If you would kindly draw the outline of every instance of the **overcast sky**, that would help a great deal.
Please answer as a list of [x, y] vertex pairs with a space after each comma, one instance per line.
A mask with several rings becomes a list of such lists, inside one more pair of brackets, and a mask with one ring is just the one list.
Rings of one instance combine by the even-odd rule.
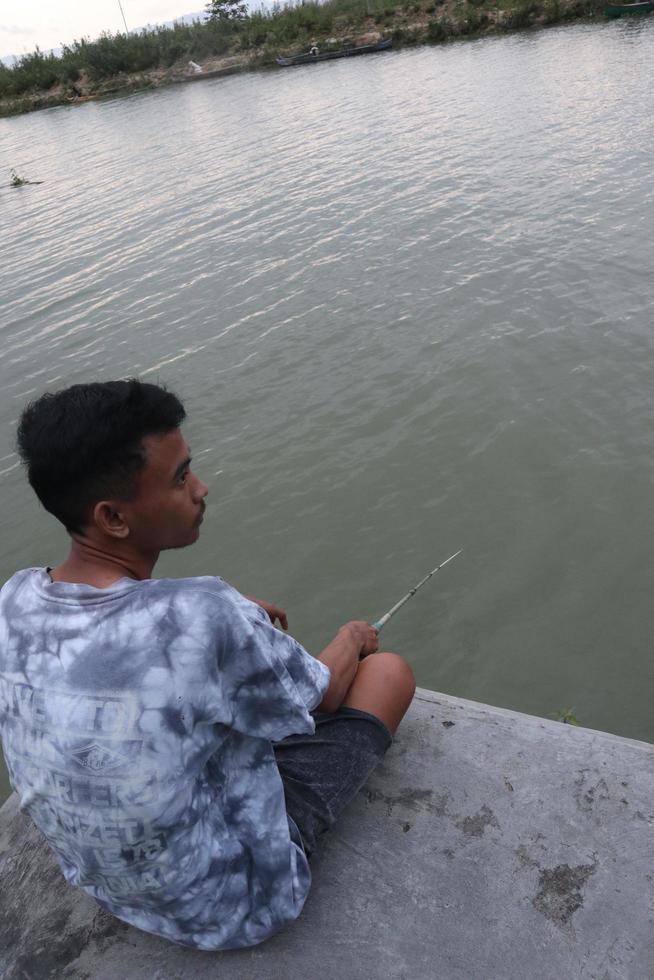
[[[2, 0], [0, 7], [0, 56], [31, 52], [38, 45], [43, 51], [84, 36], [95, 38], [103, 31], [115, 32], [124, 29], [118, 0]], [[128, 28], [132, 29], [151, 23], [159, 23], [172, 20], [187, 13], [204, 9], [205, 0], [121, 0]]]

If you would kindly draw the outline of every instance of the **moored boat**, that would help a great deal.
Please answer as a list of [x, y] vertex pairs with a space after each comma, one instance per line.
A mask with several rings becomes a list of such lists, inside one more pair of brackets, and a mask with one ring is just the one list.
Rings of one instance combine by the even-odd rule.
[[357, 47], [312, 54], [313, 53], [305, 53], [276, 58], [277, 64], [283, 67], [295, 65], [308, 64], [323, 61], [332, 60], [337, 58], [348, 57], [381, 51], [389, 49], [392, 45], [392, 39], [385, 39], [374, 44], [362, 45]]
[[612, 18], [632, 14], [637, 14], [648, 13], [654, 10], [654, 0], [637, 0], [637, 2], [622, 4], [609, 4], [605, 9], [605, 15]]

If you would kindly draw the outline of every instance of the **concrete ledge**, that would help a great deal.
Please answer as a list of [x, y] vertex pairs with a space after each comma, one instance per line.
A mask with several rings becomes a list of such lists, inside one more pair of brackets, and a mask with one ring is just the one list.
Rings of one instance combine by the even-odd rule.
[[8, 980], [68, 977], [91, 980], [181, 980], [210, 977], [228, 980], [376, 980], [380, 978], [415, 980], [574, 980], [646, 980], [654, 975], [654, 746], [420, 690], [386, 760], [328, 838], [314, 863], [314, 886], [301, 918], [285, 932], [253, 950], [211, 954], [183, 949], [131, 929], [98, 909], [91, 900], [67, 886], [36, 830], [19, 812], [14, 795], [0, 811], [0, 975]]

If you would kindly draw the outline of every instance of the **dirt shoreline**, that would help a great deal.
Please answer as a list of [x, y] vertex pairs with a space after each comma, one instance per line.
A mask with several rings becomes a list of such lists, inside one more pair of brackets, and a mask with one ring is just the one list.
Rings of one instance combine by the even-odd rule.
[[[338, 36], [314, 39], [320, 48], [331, 49], [375, 43], [383, 38], [393, 37], [393, 49], [504, 34], [597, 19], [604, 7], [595, 0], [536, 0], [529, 2], [522, 0], [514, 7], [502, 7], [497, 3], [463, 3], [459, 0], [445, 0], [438, 8], [438, 16], [433, 15], [434, 5], [423, 8], [416, 3], [412, 8], [399, 11], [380, 29], [373, 19], [368, 18], [354, 30], [351, 24]], [[57, 84], [48, 90], [0, 99], [0, 118], [63, 105], [78, 105], [93, 101], [125, 95], [138, 91], [226, 76], [240, 72], [266, 69], [283, 70], [276, 65], [275, 57], [282, 52], [261, 46], [246, 53], [233, 53], [201, 60], [202, 73], [197, 73], [187, 62], [177, 63], [168, 68], [159, 67], [136, 73], [121, 74], [94, 82], [84, 71], [74, 84]], [[294, 50], [303, 50], [303, 44], [300, 40]]]

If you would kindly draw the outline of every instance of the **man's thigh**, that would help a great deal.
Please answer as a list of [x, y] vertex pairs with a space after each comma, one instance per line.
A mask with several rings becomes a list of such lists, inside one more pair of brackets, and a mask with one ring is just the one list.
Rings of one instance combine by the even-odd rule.
[[357, 709], [343, 707], [331, 714], [317, 712], [313, 715], [317, 729], [313, 735], [293, 735], [274, 745], [276, 759], [284, 787], [287, 812], [299, 829], [308, 856], [315, 850], [318, 837], [332, 826], [341, 812], [361, 788], [392, 742], [392, 737], [384, 723], [374, 716]]

